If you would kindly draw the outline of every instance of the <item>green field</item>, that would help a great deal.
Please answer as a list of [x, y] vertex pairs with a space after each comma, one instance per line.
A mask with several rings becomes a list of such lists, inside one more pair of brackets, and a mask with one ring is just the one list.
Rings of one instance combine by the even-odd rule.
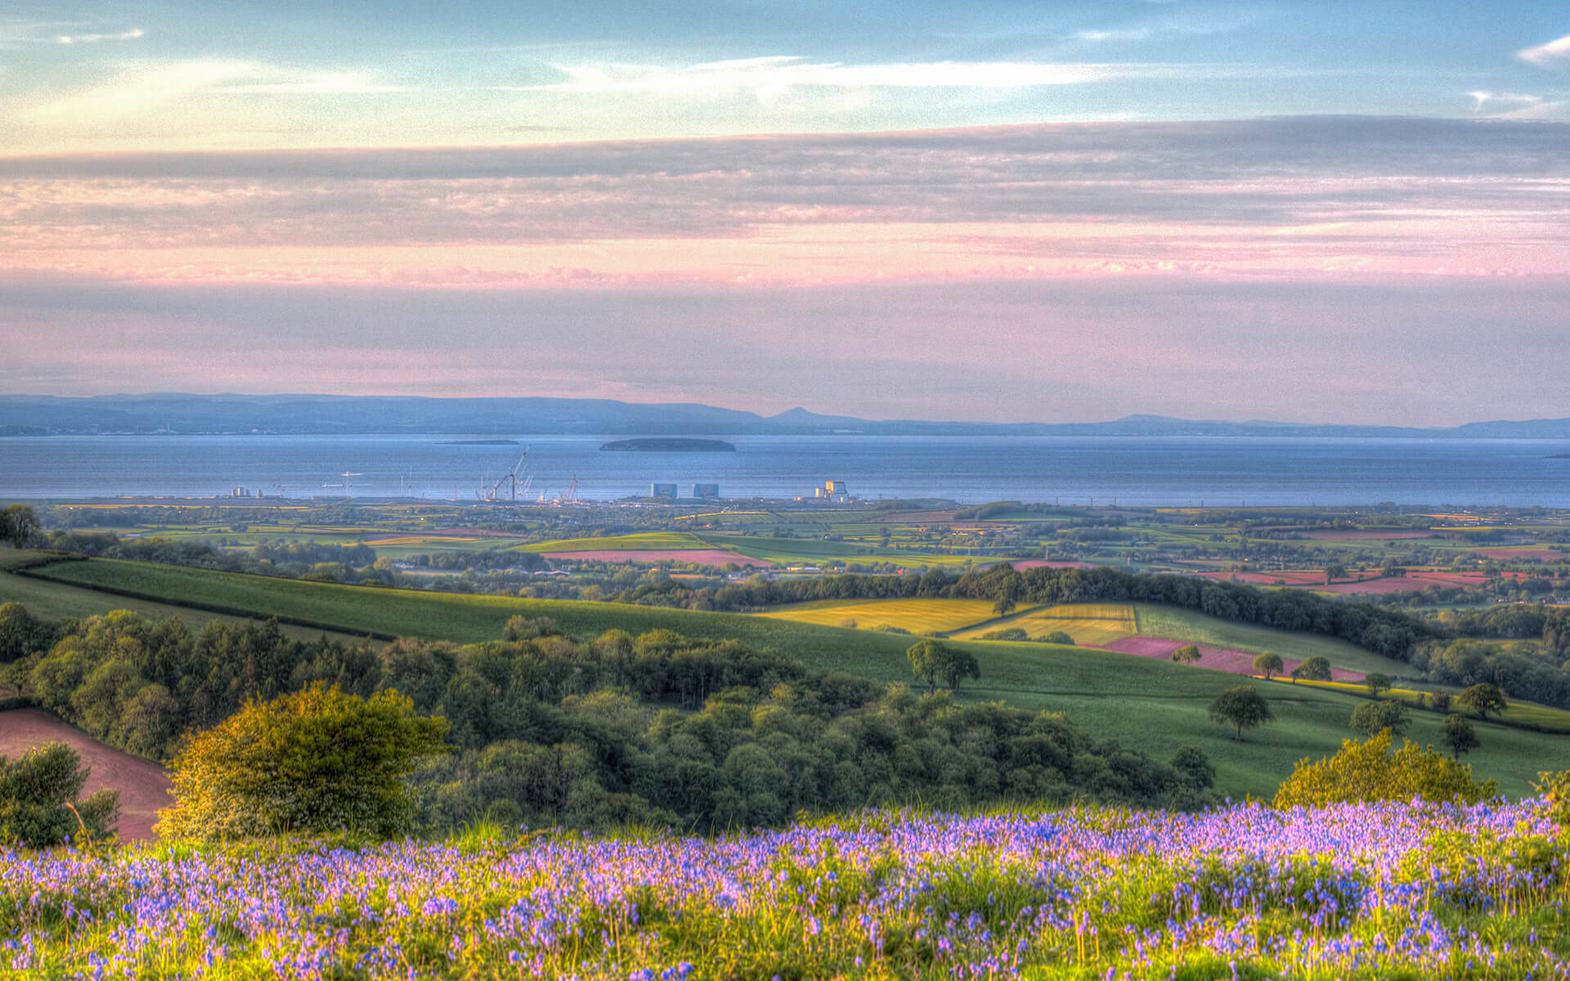
[[1013, 628], [1025, 630], [1032, 640], [1038, 640], [1058, 631], [1068, 633], [1077, 644], [1093, 646], [1106, 644], [1138, 631], [1135, 609], [1129, 604], [1065, 604], [1032, 610], [970, 630], [955, 635], [960, 639], [978, 639], [994, 631]]
[[1399, 676], [1410, 671], [1404, 663], [1380, 656], [1344, 641], [1323, 635], [1287, 632], [1257, 625], [1231, 622], [1186, 609], [1148, 604], [1135, 604], [1139, 633], [1244, 651], [1269, 652], [1301, 660], [1314, 656], [1324, 656], [1335, 666], [1366, 673], [1379, 672]]
[[956, 630], [992, 619], [995, 615], [992, 603], [984, 600], [921, 598], [914, 599], [839, 601], [793, 605], [762, 614], [767, 617], [817, 625], [871, 629], [894, 627], [915, 634], [937, 634]]
[[[0, 549], [0, 603], [20, 602], [36, 615], [52, 619], [70, 619], [104, 614], [112, 610], [127, 609], [149, 618], [158, 619], [178, 617], [197, 630], [212, 620], [236, 622], [255, 618], [230, 616], [173, 604], [119, 596], [55, 581], [15, 575], [3, 570], [15, 566], [15, 550]], [[285, 624], [283, 632], [305, 639], [314, 639], [322, 635], [324, 631]], [[340, 639], [361, 639], [335, 631], [325, 632]]]
[[[868, 630], [846, 630], [760, 616], [708, 613], [600, 603], [535, 600], [323, 584], [115, 560], [61, 563], [33, 572], [71, 583], [123, 590], [168, 603], [195, 604], [254, 615], [274, 614], [357, 632], [369, 631], [468, 642], [498, 638], [510, 615], [550, 616], [569, 632], [589, 635], [616, 626], [635, 632], [662, 627], [705, 638], [731, 638], [794, 656], [815, 669], [844, 671], [881, 681], [908, 681], [910, 668], [904, 654], [912, 638]], [[1206, 717], [1209, 703], [1219, 692], [1240, 683], [1238, 676], [1091, 649], [1037, 644], [957, 642], [977, 656], [983, 674], [963, 697], [1002, 700], [1026, 709], [1060, 711], [1095, 736], [1166, 758], [1182, 745], [1200, 746], [1216, 764], [1220, 789], [1233, 795], [1270, 793], [1300, 757], [1332, 753], [1350, 733], [1346, 721], [1359, 699], [1333, 690], [1260, 683], [1278, 720], [1239, 744]], [[1481, 774], [1497, 778], [1507, 793], [1524, 793], [1539, 770], [1570, 768], [1570, 738], [1534, 733], [1490, 723], [1477, 726], [1483, 747], [1469, 757]], [[1438, 743], [1438, 714], [1418, 712], [1413, 737]]]
[[[1538, 728], [1557, 733], [1570, 733], [1570, 711], [1530, 702], [1511, 702], [1503, 714], [1504, 718], [1519, 725]], [[1368, 690], [1363, 684], [1354, 682], [1322, 681], [1288, 681], [1283, 683], [1309, 685], [1328, 690], [1340, 691], [1368, 697]], [[1398, 699], [1410, 705], [1415, 705], [1419, 697], [1431, 694], [1428, 690], [1397, 687], [1388, 690], [1382, 697]]]

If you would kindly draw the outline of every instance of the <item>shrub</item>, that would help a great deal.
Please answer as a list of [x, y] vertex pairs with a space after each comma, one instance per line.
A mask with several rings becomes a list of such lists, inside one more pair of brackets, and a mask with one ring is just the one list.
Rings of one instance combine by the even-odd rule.
[[1068, 646], [1077, 646], [1077, 643], [1071, 635], [1064, 631], [1058, 630], [1047, 634], [1043, 639], [1048, 643], [1058, 644]]
[[406, 779], [421, 759], [443, 751], [446, 720], [417, 716], [410, 700], [389, 689], [366, 699], [318, 684], [267, 702], [251, 702], [221, 724], [189, 740], [172, 764], [174, 807], [161, 813], [158, 830], [166, 836], [189, 839], [221, 840], [281, 833], [343, 832], [387, 837], [406, 829], [413, 810]]
[[63, 743], [55, 742], [31, 750], [13, 763], [0, 755], [0, 844], [33, 848], [53, 847], [79, 838], [84, 832], [88, 839], [109, 838], [118, 815], [118, 797], [114, 791], [99, 791], [85, 800], [78, 799], [89, 773], [76, 752]]
[[1184, 645], [1174, 650], [1170, 656], [1172, 661], [1180, 663], [1191, 663], [1199, 660], [1202, 656], [1198, 647], [1194, 645]]
[[1392, 752], [1392, 734], [1384, 730], [1362, 742], [1347, 740], [1336, 755], [1320, 760], [1303, 759], [1297, 763], [1292, 774], [1282, 783], [1275, 797], [1276, 807], [1315, 806], [1349, 802], [1420, 799], [1441, 802], [1474, 803], [1496, 796], [1498, 790], [1492, 780], [1480, 782], [1474, 778], [1470, 765], [1462, 764], [1434, 750], [1404, 740], [1401, 748]]

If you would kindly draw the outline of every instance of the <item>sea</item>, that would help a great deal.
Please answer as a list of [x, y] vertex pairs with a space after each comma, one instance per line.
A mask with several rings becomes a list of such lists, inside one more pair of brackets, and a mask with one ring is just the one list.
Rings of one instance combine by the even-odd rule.
[[714, 483], [726, 499], [810, 497], [825, 480], [841, 481], [859, 499], [945, 499], [968, 503], [1008, 500], [1079, 505], [1181, 506], [1331, 506], [1414, 505], [1570, 507], [1570, 441], [1489, 439], [1178, 437], [957, 437], [836, 435], [726, 437], [737, 452], [604, 452], [599, 447], [612, 436], [519, 435], [507, 439], [454, 435], [151, 435], [0, 438], [0, 499], [193, 498], [229, 496], [235, 491], [288, 498], [397, 498], [474, 501], [519, 465], [520, 499], [554, 499], [574, 491], [579, 499], [608, 501], [646, 495], [652, 483], [676, 483], [683, 497], [698, 483]]

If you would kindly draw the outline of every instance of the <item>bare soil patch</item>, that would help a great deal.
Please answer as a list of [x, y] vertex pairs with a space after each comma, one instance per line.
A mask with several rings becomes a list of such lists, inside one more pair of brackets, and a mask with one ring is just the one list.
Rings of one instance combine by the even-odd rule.
[[118, 828], [120, 839], [128, 841], [154, 838], [152, 829], [158, 809], [170, 807], [169, 779], [163, 768], [151, 762], [105, 745], [72, 726], [39, 709], [23, 708], [0, 712], [0, 755], [15, 758], [38, 746], [51, 742], [63, 742], [78, 752], [90, 771], [84, 790], [86, 795], [105, 788], [118, 791], [121, 811]]

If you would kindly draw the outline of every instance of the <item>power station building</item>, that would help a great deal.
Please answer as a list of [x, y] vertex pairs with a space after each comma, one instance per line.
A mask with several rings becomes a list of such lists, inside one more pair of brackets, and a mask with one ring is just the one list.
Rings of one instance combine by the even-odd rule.
[[649, 498], [658, 499], [666, 499], [675, 500], [678, 496], [678, 485], [674, 483], [664, 483], [656, 482], [650, 484]]
[[720, 496], [719, 484], [715, 483], [694, 483], [692, 486], [692, 498], [699, 500], [717, 500]]

